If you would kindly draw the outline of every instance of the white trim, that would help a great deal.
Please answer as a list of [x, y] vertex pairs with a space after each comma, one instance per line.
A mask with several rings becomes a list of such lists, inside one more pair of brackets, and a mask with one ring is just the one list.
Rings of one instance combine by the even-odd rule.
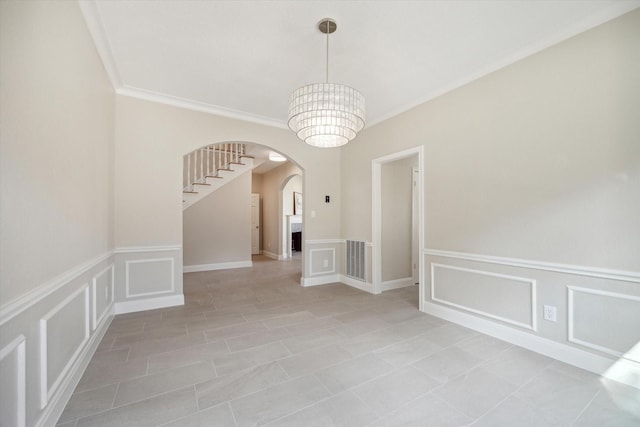
[[344, 284], [358, 289], [369, 293], [373, 294], [373, 287], [371, 283], [358, 280], [352, 278], [345, 275], [340, 275], [340, 282]]
[[408, 278], [403, 278], [385, 281], [381, 282], [381, 290], [384, 291], [412, 286], [415, 285], [413, 277], [406, 277]]
[[[425, 216], [424, 211], [424, 145], [419, 146], [377, 158], [372, 160], [372, 240], [371, 244], [372, 252], [372, 291], [376, 294], [381, 292], [382, 284], [382, 250], [381, 246], [382, 240], [382, 202], [381, 198], [382, 178], [382, 174], [381, 165], [385, 163], [410, 157], [417, 154], [418, 158], [418, 175], [417, 179], [418, 205], [418, 248], [424, 248], [424, 233], [425, 227], [424, 220]], [[424, 268], [424, 257], [419, 257], [419, 304], [423, 304], [425, 291]]]
[[11, 353], [16, 352], [16, 364], [15, 368], [16, 378], [16, 414], [17, 422], [16, 427], [26, 427], [26, 354], [25, 350], [26, 346], [26, 338], [21, 334], [0, 350], [0, 362]]
[[178, 251], [182, 250], [182, 245], [165, 245], [163, 246], [139, 246], [123, 247], [119, 247], [114, 250], [114, 253], [118, 254], [135, 253], [163, 252], [166, 251]]
[[[58, 389], [60, 385], [65, 379], [71, 368], [85, 348], [90, 338], [90, 320], [89, 297], [89, 286], [88, 283], [74, 292], [57, 305], [41, 318], [39, 322], [40, 370], [40, 409], [44, 409], [47, 405], [52, 396]], [[50, 388], [48, 382], [48, 339], [47, 328], [48, 322], [55, 314], [59, 312], [72, 301], [76, 299], [81, 293], [84, 293], [84, 322], [85, 336], [76, 349], [64, 367], [54, 381]]]
[[343, 239], [314, 239], [310, 240], [305, 240], [305, 244], [308, 245], [329, 244], [345, 244], [347, 240]]
[[[532, 279], [472, 269], [436, 263], [430, 263], [431, 283], [431, 300], [454, 307], [459, 309], [478, 314], [533, 331], [537, 331], [537, 326], [536, 287], [536, 280]], [[530, 284], [531, 308], [531, 323], [527, 324], [493, 314], [480, 310], [465, 306], [435, 297], [435, 267], [439, 267], [447, 269], [466, 272], [516, 281], [524, 282]]]
[[109, 315], [98, 327], [96, 331], [91, 337], [88, 345], [86, 345], [76, 363], [72, 366], [58, 390], [51, 398], [49, 403], [35, 425], [35, 427], [53, 426], [57, 423], [72, 394], [80, 380], [87, 366], [108, 329], [113, 317]]
[[92, 1], [87, 0], [78, 2], [85, 21], [92, 38], [98, 54], [115, 91], [122, 86], [121, 79], [115, 62], [110, 44], [99, 16], [97, 0]]
[[218, 263], [197, 265], [183, 266], [183, 272], [185, 273], [198, 272], [220, 270], [229, 269], [244, 268], [248, 268], [253, 266], [252, 261], [240, 261], [236, 262], [232, 262]]
[[603, 374], [612, 364], [614, 360], [544, 338], [529, 332], [517, 329], [465, 313], [440, 305], [425, 301], [423, 302], [424, 312], [505, 341], [561, 361], [598, 374]]
[[[150, 259], [128, 260], [125, 261], [125, 298], [134, 298], [173, 293], [175, 292], [175, 273], [174, 258], [148, 258]], [[130, 291], [129, 279], [130, 273], [130, 264], [135, 264], [159, 262], [166, 262], [170, 262], [171, 268], [171, 285], [170, 289], [166, 290], [151, 292], [132, 294]]]
[[263, 251], [262, 255], [266, 256], [269, 258], [276, 260], [284, 260], [287, 258], [283, 255], [280, 255], [272, 252], [263, 250], [262, 253]]
[[109, 251], [78, 266], [73, 268], [35, 288], [24, 295], [4, 305], [0, 309], [0, 326], [39, 302], [77, 278], [111, 257], [113, 252]]
[[618, 17], [638, 7], [637, 3], [620, 1], [614, 3], [605, 10], [600, 11], [594, 15], [561, 31], [536, 42], [512, 54], [506, 58], [502, 58], [469, 75], [463, 77], [449, 84], [437, 88], [414, 101], [394, 109], [367, 123], [368, 128], [394, 117], [436, 98], [503, 68], [581, 33]]
[[125, 301], [121, 302], [116, 302], [114, 305], [114, 314], [122, 314], [141, 311], [184, 305], [184, 295], [180, 294], [181, 295], [174, 295]]
[[[110, 264], [110, 265], [92, 277], [92, 330], [95, 330], [102, 321], [109, 313], [114, 300], [114, 291], [115, 275], [114, 264]], [[98, 278], [106, 273], [107, 271], [111, 271], [110, 296], [110, 300], [102, 313], [98, 316], [97, 309], [97, 284]]]
[[624, 358], [625, 353], [615, 349], [599, 345], [595, 343], [578, 339], [574, 334], [574, 293], [579, 292], [596, 295], [633, 301], [640, 302], [640, 297], [594, 289], [567, 285], [568, 293], [568, 341], [576, 344], [612, 355], [619, 358]]
[[[316, 249], [309, 249], [309, 256], [310, 259], [309, 264], [309, 275], [314, 276], [335, 273], [336, 271], [336, 261], [335, 248], [318, 248]], [[333, 268], [330, 270], [326, 270], [314, 272], [312, 269], [313, 265], [313, 256], [314, 252], [321, 252], [324, 251], [331, 251], [332, 263]]]
[[545, 262], [530, 260], [468, 253], [440, 250], [430, 249], [423, 249], [424, 255], [459, 259], [469, 261], [473, 261], [539, 270], [556, 272], [589, 277], [601, 278], [629, 282], [640, 283], [640, 272], [627, 271], [581, 266], [566, 264]]
[[212, 114], [218, 116], [234, 119], [281, 129], [288, 129], [287, 124], [280, 120], [236, 110], [224, 107], [162, 93], [135, 87], [125, 85], [118, 88], [116, 91], [118, 95], [126, 96], [166, 105], [201, 112]]
[[301, 277], [301, 286], [306, 287], [322, 285], [334, 283], [340, 283], [341, 279], [340, 275], [337, 274], [327, 275], [310, 278], [311, 277]]

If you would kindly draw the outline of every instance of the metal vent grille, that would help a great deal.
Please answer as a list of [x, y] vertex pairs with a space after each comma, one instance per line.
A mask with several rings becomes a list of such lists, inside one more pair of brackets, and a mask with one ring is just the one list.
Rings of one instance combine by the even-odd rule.
[[365, 242], [361, 241], [346, 240], [346, 247], [347, 251], [346, 260], [346, 275], [351, 278], [362, 281], [365, 281]]

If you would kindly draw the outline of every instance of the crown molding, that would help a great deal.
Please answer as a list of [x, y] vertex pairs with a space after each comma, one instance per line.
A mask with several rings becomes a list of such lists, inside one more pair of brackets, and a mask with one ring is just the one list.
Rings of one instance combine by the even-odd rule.
[[283, 129], [288, 129], [286, 123], [277, 120], [262, 116], [256, 115], [202, 102], [161, 93], [125, 85], [116, 89], [116, 94], [176, 107], [206, 113], [237, 120]]

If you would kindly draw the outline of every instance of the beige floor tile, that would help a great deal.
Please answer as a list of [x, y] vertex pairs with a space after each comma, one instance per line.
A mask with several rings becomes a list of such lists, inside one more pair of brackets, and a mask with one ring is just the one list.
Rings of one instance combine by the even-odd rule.
[[287, 338], [282, 341], [285, 346], [290, 350], [292, 354], [296, 354], [316, 348], [338, 343], [345, 340], [347, 338], [335, 328], [331, 329], [314, 331], [311, 333], [307, 332], [306, 334]]
[[206, 409], [176, 420], [167, 424], [161, 424], [162, 427], [235, 427], [236, 424], [228, 402], [217, 406]]
[[267, 425], [271, 427], [329, 426], [339, 427], [346, 427], [365, 426], [374, 421], [376, 417], [368, 407], [358, 398], [348, 391], [315, 404], [295, 413], [277, 420]]
[[280, 329], [268, 330], [226, 339], [227, 344], [231, 352], [236, 352], [256, 347], [273, 342], [277, 342], [290, 337], [290, 334], [286, 328], [278, 328]]
[[286, 358], [279, 361], [280, 364], [287, 373], [292, 378], [313, 373], [328, 366], [342, 362], [351, 358], [351, 354], [337, 345], [331, 345], [324, 347], [315, 349]]
[[153, 396], [161, 394], [169, 391], [186, 387], [215, 377], [216, 373], [211, 362], [202, 362], [154, 374], [126, 381], [120, 382], [113, 406], [120, 406], [147, 399]]
[[66, 406], [58, 422], [62, 422], [75, 421], [76, 419], [103, 412], [112, 408], [117, 388], [117, 384], [114, 384], [92, 390], [73, 394]]
[[312, 376], [307, 376], [292, 380], [246, 396], [231, 401], [231, 406], [235, 416], [238, 427], [252, 426], [260, 424], [265, 424], [309, 406], [329, 396], [328, 392], [322, 384]]
[[379, 416], [383, 416], [428, 392], [440, 384], [436, 381], [412, 367], [407, 367], [392, 372], [373, 380], [351, 390]]
[[115, 384], [122, 381], [143, 376], [147, 374], [147, 359], [139, 359], [122, 363], [106, 365], [92, 361], [89, 364], [76, 388], [75, 392], [85, 391], [111, 384]]
[[213, 329], [204, 331], [207, 341], [215, 341], [223, 339], [238, 337], [240, 336], [267, 331], [267, 329], [265, 325], [258, 321], [250, 322]]
[[284, 358], [291, 355], [290, 351], [280, 342], [275, 342], [241, 351], [219, 356], [214, 358], [214, 365], [219, 376], [222, 376], [248, 369], [258, 365]]
[[131, 426], [142, 427], [153, 426], [180, 418], [195, 412], [198, 410], [195, 398], [195, 391], [193, 387], [187, 388], [168, 393], [136, 403], [115, 408], [100, 414], [79, 419], [76, 427], [116, 427]]
[[217, 378], [197, 384], [196, 387], [199, 407], [202, 409], [250, 394], [289, 380], [289, 378], [279, 365], [274, 362], [261, 365], [236, 373]]
[[531, 406], [514, 397], [508, 397], [495, 408], [474, 423], [473, 427], [510, 427], [514, 426], [523, 427], [553, 427], [568, 426], [568, 425], [552, 418]]
[[481, 367], [488, 372], [492, 373], [518, 386], [522, 385], [541, 373], [547, 367], [552, 363], [553, 359], [516, 346], [513, 346], [491, 359], [481, 363]]
[[148, 373], [152, 374], [193, 364], [200, 362], [212, 361], [214, 358], [229, 354], [229, 349], [225, 342], [222, 340], [189, 347], [183, 349], [156, 354], [149, 356]]
[[316, 377], [326, 386], [329, 391], [335, 394], [354, 387], [387, 373], [393, 370], [393, 366], [389, 364], [372, 354], [365, 354], [365, 355], [337, 364], [321, 370], [315, 373]]
[[440, 382], [445, 383], [473, 369], [481, 361], [470, 354], [455, 347], [449, 347], [426, 357], [411, 365]]
[[131, 345], [128, 360], [130, 361], [142, 358], [146, 359], [152, 355], [173, 351], [205, 343], [205, 339], [203, 333], [198, 332], [193, 334], [173, 336], [165, 338], [157, 338], [135, 343]]
[[441, 346], [431, 341], [423, 335], [418, 336], [384, 348], [373, 352], [376, 356], [397, 368], [405, 366], [415, 362], [441, 350]]
[[470, 425], [473, 419], [465, 415], [431, 393], [429, 393], [416, 399], [394, 411], [367, 427], [423, 427], [427, 426], [432, 427], [458, 427]]
[[517, 387], [512, 384], [493, 374], [486, 372], [480, 368], [476, 368], [470, 372], [456, 378], [434, 391], [434, 394], [447, 402], [464, 414], [474, 418], [480, 417], [489, 411], [516, 390]]
[[455, 344], [454, 346], [466, 352], [471, 354], [475, 357], [482, 360], [488, 360], [497, 357], [504, 351], [512, 347], [513, 345], [504, 341], [485, 335], [476, 335]]
[[590, 378], [578, 379], [555, 370], [547, 369], [520, 388], [515, 394], [519, 399], [539, 409], [552, 418], [568, 423], [576, 420], [599, 391], [599, 384]]

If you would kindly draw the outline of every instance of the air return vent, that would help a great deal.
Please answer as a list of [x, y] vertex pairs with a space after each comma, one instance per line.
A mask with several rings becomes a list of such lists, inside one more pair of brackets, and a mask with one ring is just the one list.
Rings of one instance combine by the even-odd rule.
[[351, 278], [365, 282], [365, 242], [360, 241], [346, 240], [346, 275]]

